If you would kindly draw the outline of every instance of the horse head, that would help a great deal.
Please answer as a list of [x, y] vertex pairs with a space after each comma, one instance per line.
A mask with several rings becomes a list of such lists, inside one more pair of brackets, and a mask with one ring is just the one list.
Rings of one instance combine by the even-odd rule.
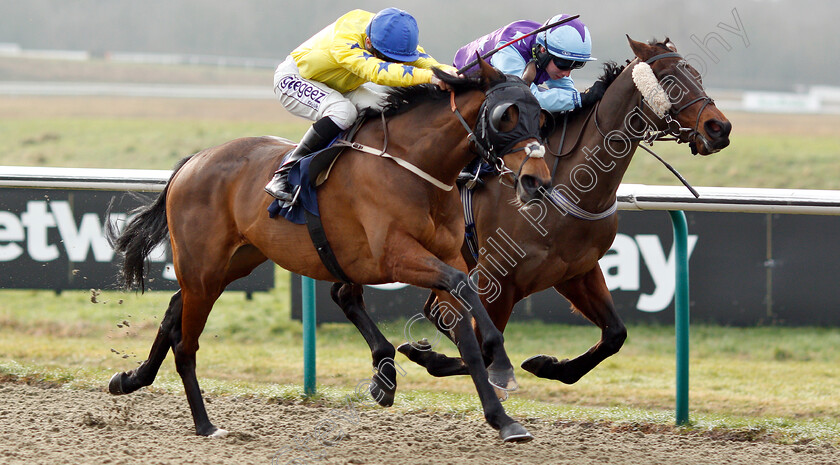
[[[541, 143], [540, 130], [545, 116], [538, 102], [531, 92], [529, 84], [517, 77], [503, 74], [479, 57], [480, 74], [479, 79], [485, 96], [478, 106], [476, 120], [472, 130], [472, 149], [485, 161], [495, 167], [504, 175], [513, 176], [518, 200], [525, 203], [538, 197], [550, 184], [550, 173], [544, 161], [544, 148]], [[437, 72], [437, 76], [447, 81], [451, 76]]]
[[700, 74], [679, 54], [671, 41], [667, 37], [664, 41], [647, 44], [636, 41], [627, 36], [631, 48], [637, 59], [629, 65], [633, 67], [633, 80], [640, 92], [647, 106], [659, 120], [659, 129], [676, 137], [679, 142], [689, 143], [693, 154], [708, 155], [719, 151], [729, 145], [729, 136], [732, 126], [730, 122], [715, 105], [713, 100], [705, 94]]

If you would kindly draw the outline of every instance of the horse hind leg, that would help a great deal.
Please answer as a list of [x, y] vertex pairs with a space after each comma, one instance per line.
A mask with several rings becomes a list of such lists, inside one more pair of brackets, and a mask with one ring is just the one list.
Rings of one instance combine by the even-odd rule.
[[558, 380], [566, 384], [573, 384], [604, 360], [618, 352], [626, 339], [627, 333], [625, 325], [617, 313], [600, 267], [596, 267], [581, 277], [555, 286], [555, 289], [567, 298], [577, 310], [601, 329], [601, 340], [586, 352], [573, 359], [559, 360], [555, 357], [546, 355], [536, 355], [524, 361], [521, 367], [539, 377]]
[[196, 365], [196, 353], [199, 347], [198, 339], [204, 328], [208, 316], [220, 292], [208, 295], [182, 288], [183, 298], [182, 322], [180, 332], [176, 329], [170, 333], [173, 341], [177, 340], [173, 351], [175, 360], [176, 369], [182, 380], [187, 398], [195, 424], [196, 434], [203, 436], [220, 437], [226, 436], [228, 432], [213, 425], [208, 417], [195, 371]]
[[211, 437], [225, 437], [228, 432], [213, 425], [209, 420], [195, 372], [196, 362], [196, 353], [200, 347], [198, 341], [214, 304], [226, 286], [233, 281], [247, 275], [267, 258], [259, 250], [252, 246], [243, 246], [238, 248], [226, 259], [222, 253], [212, 256], [205, 254], [205, 262], [178, 263], [179, 257], [175, 256], [176, 270], [180, 270], [179, 278], [182, 285], [182, 316], [180, 325], [173, 325], [170, 335], [170, 340], [173, 347], [176, 369], [182, 380], [196, 429], [196, 434]]
[[[469, 370], [461, 357], [450, 357], [434, 351], [434, 347], [425, 340], [405, 342], [396, 349], [403, 354], [410, 360], [425, 368], [429, 374], [435, 377], [443, 377], [461, 375], [469, 375]], [[447, 329], [447, 325], [442, 319], [446, 316], [441, 312], [432, 313], [436, 303], [436, 294], [431, 293], [424, 306], [424, 313], [427, 319], [434, 323], [439, 332], [452, 339], [452, 333], [451, 328]]]
[[116, 373], [110, 380], [108, 386], [109, 392], [114, 395], [128, 394], [137, 390], [142, 387], [151, 385], [155, 379], [159, 369], [170, 348], [174, 348], [174, 343], [171, 335], [173, 328], [177, 328], [180, 334], [182, 303], [181, 291], [179, 290], [172, 297], [160, 325], [148, 357], [140, 366], [133, 370]]
[[[372, 397], [381, 405], [387, 407], [393, 405], [397, 381], [397, 365], [394, 360], [395, 350], [393, 346], [380, 331], [365, 309], [362, 285], [335, 283], [331, 289], [331, 296], [334, 302], [339, 305], [347, 317], [358, 329], [368, 344], [372, 354], [374, 373], [369, 388]], [[405, 373], [400, 366], [400, 371]]]

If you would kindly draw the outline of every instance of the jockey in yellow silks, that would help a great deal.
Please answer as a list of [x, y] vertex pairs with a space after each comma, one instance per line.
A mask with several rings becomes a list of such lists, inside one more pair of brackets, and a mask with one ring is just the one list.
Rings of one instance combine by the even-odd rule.
[[274, 79], [274, 91], [283, 106], [292, 113], [315, 122], [303, 137], [295, 150], [290, 154], [265, 188], [266, 192], [279, 199], [288, 202], [294, 199], [286, 180], [288, 173], [297, 161], [325, 147], [340, 133], [353, 125], [359, 110], [367, 108], [380, 108], [383, 102], [381, 86], [404, 86], [431, 83], [445, 89], [446, 85], [432, 74], [431, 68], [438, 67], [452, 74], [456, 72], [455, 68], [440, 63], [426, 53], [418, 43], [419, 32], [416, 21], [409, 13], [395, 8], [387, 8], [376, 14], [361, 10], [350, 11], [297, 47], [276, 69]]

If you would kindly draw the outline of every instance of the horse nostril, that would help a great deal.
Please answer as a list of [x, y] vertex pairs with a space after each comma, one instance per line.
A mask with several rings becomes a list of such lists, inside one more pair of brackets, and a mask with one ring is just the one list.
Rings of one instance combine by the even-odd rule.
[[524, 191], [528, 194], [532, 196], [538, 191], [539, 184], [536, 178], [530, 175], [524, 175], [520, 177], [520, 184]]
[[731, 122], [727, 121], [722, 124], [722, 137], [727, 137], [729, 136], [731, 132], [732, 126]]
[[707, 134], [713, 138], [727, 138], [731, 130], [731, 123], [727, 121], [725, 122], [712, 119], [705, 122], [704, 125]]

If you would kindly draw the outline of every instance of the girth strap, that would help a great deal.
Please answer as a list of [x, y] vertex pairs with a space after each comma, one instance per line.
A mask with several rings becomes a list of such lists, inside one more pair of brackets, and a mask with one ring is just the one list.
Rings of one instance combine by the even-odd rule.
[[461, 186], [460, 191], [465, 221], [465, 241], [473, 257], [478, 261], [479, 249], [477, 242], [475, 223], [472, 204], [473, 189], [466, 186]]
[[304, 209], [307, 227], [311, 239], [322, 262], [330, 273], [339, 280], [345, 283], [352, 284], [352, 282], [340, 266], [334, 253], [327, 239], [320, 217], [309, 212], [308, 210]]

